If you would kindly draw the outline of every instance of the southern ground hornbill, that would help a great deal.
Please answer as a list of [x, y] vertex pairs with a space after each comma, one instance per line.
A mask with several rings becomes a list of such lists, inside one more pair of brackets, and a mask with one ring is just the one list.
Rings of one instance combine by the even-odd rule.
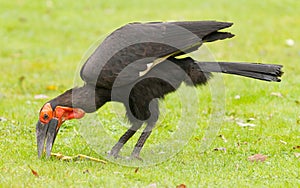
[[268, 81], [279, 82], [282, 74], [280, 65], [245, 63], [213, 62], [198, 62], [185, 54], [196, 50], [205, 42], [211, 42], [233, 37], [234, 35], [228, 32], [222, 32], [218, 30], [230, 27], [233, 23], [210, 21], [188, 21], [186, 22], [164, 22], [134, 23], [128, 24], [116, 30], [107, 37], [87, 60], [81, 70], [80, 76], [85, 83], [82, 87], [73, 88], [46, 103], [40, 110], [39, 120], [36, 126], [36, 132], [39, 158], [42, 155], [46, 141], [46, 156], [50, 155], [56, 136], [62, 123], [67, 120], [82, 118], [84, 114], [94, 112], [107, 102], [112, 101], [122, 102], [126, 109], [126, 114], [132, 126], [121, 136], [119, 140], [112, 148], [108, 155], [116, 157], [123, 146], [145, 122], [146, 126], [141, 134], [132, 152], [132, 157], [138, 158], [141, 150], [145, 142], [150, 135], [159, 115], [158, 100], [167, 94], [176, 90], [182, 82], [194, 86], [205, 84], [211, 76], [211, 72], [219, 72], [238, 75]]

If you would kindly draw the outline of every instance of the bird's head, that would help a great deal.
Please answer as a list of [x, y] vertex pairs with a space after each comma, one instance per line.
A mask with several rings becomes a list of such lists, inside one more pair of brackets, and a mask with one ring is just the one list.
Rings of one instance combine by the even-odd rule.
[[46, 143], [46, 155], [48, 158], [51, 154], [52, 147], [54, 143], [57, 134], [61, 125], [67, 120], [74, 119], [78, 119], [83, 117], [85, 113], [85, 111], [79, 108], [75, 108], [62, 106], [54, 106], [51, 102], [46, 103], [41, 109], [39, 115], [39, 119], [36, 126], [36, 134], [37, 142], [38, 156], [41, 157], [43, 153], [44, 149], [45, 141]]

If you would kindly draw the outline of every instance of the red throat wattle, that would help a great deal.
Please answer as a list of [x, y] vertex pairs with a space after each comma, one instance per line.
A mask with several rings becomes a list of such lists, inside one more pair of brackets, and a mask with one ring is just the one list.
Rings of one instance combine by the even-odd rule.
[[78, 119], [82, 118], [85, 114], [85, 113], [82, 109], [78, 108], [65, 107], [61, 106], [56, 106], [54, 112], [50, 104], [51, 103], [46, 103], [42, 109], [41, 109], [39, 118], [41, 122], [45, 124], [50, 122], [49, 121], [53, 118], [56, 118], [59, 122], [57, 127], [57, 131], [58, 130], [62, 123], [67, 120], [74, 119]]

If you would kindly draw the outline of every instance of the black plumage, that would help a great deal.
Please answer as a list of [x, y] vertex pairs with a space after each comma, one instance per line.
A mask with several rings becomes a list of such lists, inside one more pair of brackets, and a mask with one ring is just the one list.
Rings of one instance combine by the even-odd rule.
[[109, 35], [88, 59], [82, 68], [80, 73], [81, 77], [85, 82], [84, 86], [69, 90], [49, 102], [53, 110], [58, 106], [62, 106], [75, 108], [79, 108], [89, 113], [94, 112], [107, 102], [112, 101], [122, 102], [126, 108], [127, 116], [132, 126], [120, 139], [112, 149], [110, 155], [116, 157], [122, 147], [141, 126], [144, 122], [148, 124], [142, 133], [132, 153], [132, 157], [139, 157], [140, 152], [145, 142], [150, 135], [159, 115], [158, 100], [162, 98], [167, 94], [174, 91], [184, 82], [188, 85], [196, 86], [206, 83], [211, 76], [211, 72], [219, 72], [238, 75], [268, 81], [280, 81], [281, 71], [282, 65], [236, 63], [218, 62], [198, 62], [189, 57], [178, 58], [178, 56], [189, 53], [198, 49], [202, 43], [215, 41], [233, 37], [234, 35], [228, 32], [222, 32], [219, 30], [230, 27], [233, 23], [210, 21], [193, 21], [191, 22], [166, 22], [134, 23], [128, 24], [118, 29]]

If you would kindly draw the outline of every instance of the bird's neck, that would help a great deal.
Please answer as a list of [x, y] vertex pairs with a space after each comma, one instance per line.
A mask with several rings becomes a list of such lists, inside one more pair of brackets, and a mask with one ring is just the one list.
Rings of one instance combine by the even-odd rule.
[[107, 102], [111, 100], [111, 95], [110, 90], [90, 85], [84, 85], [84, 86], [71, 89], [66, 91], [66, 92], [51, 100], [50, 103], [53, 109], [57, 106], [62, 106], [75, 108], [79, 108], [83, 110], [88, 113], [94, 112], [95, 111]]

